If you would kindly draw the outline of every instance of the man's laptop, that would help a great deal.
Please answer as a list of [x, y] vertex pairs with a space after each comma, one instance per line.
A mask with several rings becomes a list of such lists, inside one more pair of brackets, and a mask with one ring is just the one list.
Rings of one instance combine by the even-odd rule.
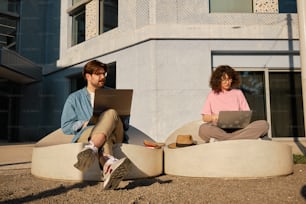
[[133, 90], [131, 89], [96, 89], [95, 94], [94, 104], [93, 111], [93, 115], [89, 121], [89, 125], [94, 125], [97, 121], [101, 113], [108, 109], [115, 109], [122, 120], [124, 124], [125, 122], [126, 124], [126, 117], [128, 119], [130, 115], [132, 100]]
[[252, 111], [220, 111], [219, 114], [218, 119], [217, 126], [223, 129], [239, 129], [244, 128], [250, 123], [252, 114]]

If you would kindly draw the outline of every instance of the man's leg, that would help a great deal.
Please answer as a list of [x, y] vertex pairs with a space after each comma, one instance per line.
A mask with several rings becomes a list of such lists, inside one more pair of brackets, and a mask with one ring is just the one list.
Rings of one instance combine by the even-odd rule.
[[[100, 148], [103, 146], [103, 151], [104, 156], [110, 155], [114, 155], [112, 150], [114, 142], [115, 143], [121, 143], [123, 140], [124, 131], [123, 129], [123, 125], [116, 111], [115, 111], [111, 109], [106, 111], [99, 117], [99, 119], [92, 132], [91, 140], [95, 145], [96, 147]], [[100, 162], [102, 166], [103, 166], [107, 159], [107, 157], [100, 157]]]
[[89, 127], [84, 131], [80, 137], [77, 142], [82, 143], [87, 143], [84, 148], [77, 156], [78, 161], [77, 162], [77, 163], [73, 166], [81, 171], [86, 171], [93, 163], [98, 154], [98, 149], [93, 146], [93, 143], [89, 143], [90, 137], [93, 127]]
[[[112, 156], [112, 147], [114, 143], [118, 143], [123, 141], [123, 126], [121, 121], [116, 111], [111, 109], [101, 114], [97, 123], [93, 129], [90, 135], [90, 144], [92, 144], [93, 148], [101, 149], [103, 147], [101, 152], [99, 156], [99, 161], [102, 167], [103, 165], [104, 183], [104, 189], [114, 189], [117, 187], [128, 171], [130, 164], [129, 159], [125, 158], [118, 160]], [[86, 166], [87, 164], [90, 162], [86, 162]]]
[[[107, 153], [112, 155], [112, 147], [113, 141], [117, 142], [121, 142], [123, 139], [123, 130], [122, 123], [115, 110], [110, 109], [106, 111], [101, 114], [96, 125], [85, 130], [82, 134], [78, 141], [79, 142], [89, 142], [89, 144], [85, 146], [84, 150], [78, 154], [78, 162], [75, 167], [82, 171], [86, 171], [90, 166], [93, 163], [92, 154], [94, 154], [98, 156], [98, 149], [99, 149], [106, 144]], [[98, 158], [102, 162], [102, 166], [107, 160], [103, 157]], [[110, 137], [114, 135], [115, 138]], [[85, 158], [88, 157], [88, 159]]]
[[[93, 130], [97, 132], [107, 132], [110, 134], [107, 138], [103, 146], [99, 160], [100, 164], [103, 168], [104, 182], [104, 189], [116, 189], [120, 182], [128, 172], [130, 165], [130, 160], [127, 158], [118, 159], [113, 156], [113, 144], [123, 142], [124, 133], [122, 121], [114, 110], [108, 110], [106, 113]], [[111, 124], [114, 124], [113, 128], [109, 129], [105, 128], [108, 127], [103, 125], [106, 124], [110, 124], [107, 126], [111, 128]], [[94, 132], [93, 135], [96, 133]], [[100, 124], [101, 121], [101, 126]]]

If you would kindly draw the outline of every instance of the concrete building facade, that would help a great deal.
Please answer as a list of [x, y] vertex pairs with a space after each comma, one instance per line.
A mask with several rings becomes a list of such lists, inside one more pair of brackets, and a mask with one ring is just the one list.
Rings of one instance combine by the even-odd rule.
[[58, 58], [48, 62], [34, 61], [42, 66], [42, 80], [30, 83], [22, 87], [23, 96], [20, 102], [21, 113], [18, 117], [18, 139], [35, 140], [60, 127], [61, 111], [67, 95], [83, 85], [80, 74], [84, 64], [91, 59], [97, 59], [110, 64], [111, 77], [108, 82], [113, 87], [119, 89], [134, 89], [130, 124], [156, 141], [164, 141], [171, 132], [188, 122], [201, 119], [201, 110], [210, 88], [208, 83], [211, 72], [218, 65], [227, 64], [237, 69], [242, 74], [242, 88], [253, 111], [253, 119], [267, 119], [271, 126], [269, 137], [279, 140], [305, 139], [299, 47], [298, 19], [295, 1], [275, 0], [271, 1], [253, 0], [246, 1], [236, 0], [229, 0], [227, 5], [217, 0], [117, 0], [68, 0], [66, 1], [38, 1], [52, 7], [54, 12], [59, 10], [59, 20], [59, 47], [45, 43], [43, 50], [47, 53], [52, 48], [52, 57], [58, 54]]

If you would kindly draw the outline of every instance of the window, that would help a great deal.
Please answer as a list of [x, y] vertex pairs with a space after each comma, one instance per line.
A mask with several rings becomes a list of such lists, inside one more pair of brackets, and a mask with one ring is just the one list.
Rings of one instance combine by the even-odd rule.
[[86, 3], [88, 3], [88, 0], [72, 0], [72, 6], [68, 9], [67, 13], [71, 16], [72, 21], [71, 40], [71, 44], [72, 46], [80, 43], [84, 41], [85, 41], [86, 33], [85, 13]]
[[79, 10], [72, 15], [72, 45], [75, 45], [80, 43], [84, 41], [85, 41], [85, 6], [82, 6]]
[[107, 73], [106, 86], [110, 87], [115, 89], [116, 87], [116, 62], [111, 62], [113, 63], [110, 63], [107, 65], [108, 69]]
[[5, 47], [16, 51], [16, 35], [17, 27], [19, 20], [19, 13], [18, 15], [19, 9], [19, 2], [16, 0], [2, 0], [0, 3], [0, 47]]
[[0, 5], [0, 11], [9, 12], [16, 13], [20, 12], [18, 10], [19, 4], [19, 0], [1, 0]]
[[253, 5], [252, 0], [214, 0], [210, 0], [210, 12], [215, 13], [213, 12], [219, 13], [217, 12], [236, 13], [252, 13], [253, 10], [252, 3]]
[[[241, 88], [247, 99], [250, 107], [253, 111], [252, 121], [257, 120], [264, 119], [268, 120], [267, 115], [267, 111], [269, 111], [271, 116], [270, 126], [272, 135], [273, 138], [292, 137], [305, 137], [304, 128], [303, 109], [301, 79], [301, 73], [288, 71], [287, 72], [273, 71], [266, 71], [269, 74], [265, 74], [265, 71], [249, 72], [250, 71], [240, 71], [242, 82]], [[265, 86], [265, 76], [268, 77], [269, 84]], [[267, 101], [266, 95], [269, 95], [269, 103]], [[267, 108], [266, 104], [271, 104]], [[267, 94], [265, 89], [269, 90]]]
[[272, 134], [276, 137], [305, 137], [304, 130], [303, 111], [302, 96], [301, 77], [301, 73], [297, 72], [270, 72], [269, 75], [270, 99], [271, 107], [271, 123], [273, 124], [271, 128]]
[[297, 9], [296, 0], [278, 0], [279, 6], [279, 13], [297, 13]]
[[84, 0], [72, 0], [72, 5], [75, 5], [80, 3]]
[[5, 140], [9, 142], [14, 142], [19, 141], [19, 132], [20, 128], [19, 121], [19, 116], [22, 107], [20, 107], [19, 103], [22, 96], [23, 96], [20, 91], [22, 90], [20, 86], [21, 85], [16, 84], [16, 83], [5, 80], [1, 80], [0, 87], [0, 101], [1, 99], [0, 108], [0, 127], [2, 127], [2, 133], [0, 136], [0, 140]]
[[16, 50], [16, 34], [18, 19], [11, 16], [6, 16], [4, 15], [0, 17], [0, 47], [6, 47], [13, 50]]
[[118, 0], [100, 0], [100, 9], [99, 14], [100, 18], [99, 25], [100, 26], [99, 31], [100, 34], [104, 32], [106, 32], [117, 27], [118, 27]]
[[245, 72], [240, 72], [242, 82], [240, 87], [248, 101], [250, 107], [253, 111], [252, 117], [252, 121], [259, 120], [266, 120], [267, 118], [266, 102], [265, 93], [265, 87], [264, 72], [255, 72], [243, 71]]
[[0, 140], [7, 140], [8, 138], [8, 125], [9, 111], [9, 97], [8, 97], [4, 95], [0, 95], [0, 101], [1, 99], [0, 108], [0, 126], [3, 127], [2, 130], [2, 134], [0, 136]]
[[[86, 5], [91, 1], [89, 0], [72, 0], [72, 6], [68, 9], [68, 13], [72, 18], [72, 42], [71, 44], [72, 46], [80, 43], [86, 40], [86, 26], [95, 26], [95, 22], [91, 25], [86, 25], [85, 17], [86, 15]], [[106, 32], [117, 27], [118, 27], [118, 0], [99, 0], [99, 14], [93, 13], [89, 13], [89, 15], [99, 15], [99, 34]]]
[[[253, 5], [260, 1], [254, 0], [210, 0], [210, 12], [213, 13], [253, 13]], [[297, 13], [297, 9], [296, 0], [278, 0], [278, 7], [279, 13]], [[267, 4], [271, 4], [277, 6], [277, 1], [274, 1], [270, 2], [266, 1], [265, 3]]]

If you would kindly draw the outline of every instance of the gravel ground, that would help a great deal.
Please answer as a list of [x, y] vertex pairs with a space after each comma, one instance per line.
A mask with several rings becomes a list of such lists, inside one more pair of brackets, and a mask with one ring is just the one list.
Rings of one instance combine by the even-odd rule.
[[117, 203], [202, 203], [265, 203], [274, 204], [291, 203], [306, 203], [306, 164], [295, 164], [293, 175], [277, 177], [254, 179], [233, 179], [211, 178], [195, 178], [164, 175], [152, 178], [122, 181], [118, 189], [106, 191], [102, 190], [103, 182], [78, 182], [58, 181], [41, 179], [31, 175], [29, 168], [17, 169], [0, 169], [0, 203]]

